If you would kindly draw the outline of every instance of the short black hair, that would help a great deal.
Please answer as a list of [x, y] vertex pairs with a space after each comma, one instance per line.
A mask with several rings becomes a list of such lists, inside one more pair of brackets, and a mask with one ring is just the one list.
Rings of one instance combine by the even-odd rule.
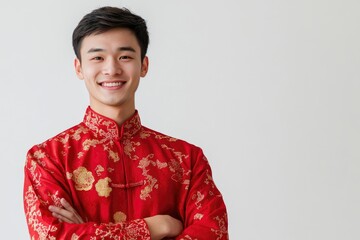
[[119, 28], [126, 28], [132, 31], [135, 35], [141, 50], [141, 60], [143, 60], [146, 54], [149, 42], [149, 36], [145, 20], [139, 16], [132, 13], [127, 9], [125, 8], [110, 7], [108, 6], [106, 7], [102, 7], [94, 10], [83, 17], [73, 32], [72, 38], [72, 42], [74, 51], [77, 58], [81, 61], [80, 49], [81, 47], [82, 41], [85, 37], [90, 35], [95, 34], [103, 33], [112, 29]]

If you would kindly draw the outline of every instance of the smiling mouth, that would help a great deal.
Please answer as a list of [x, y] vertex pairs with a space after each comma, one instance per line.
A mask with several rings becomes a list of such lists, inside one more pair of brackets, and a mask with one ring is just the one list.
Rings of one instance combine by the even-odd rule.
[[104, 87], [117, 87], [121, 86], [127, 82], [103, 82], [98, 84]]

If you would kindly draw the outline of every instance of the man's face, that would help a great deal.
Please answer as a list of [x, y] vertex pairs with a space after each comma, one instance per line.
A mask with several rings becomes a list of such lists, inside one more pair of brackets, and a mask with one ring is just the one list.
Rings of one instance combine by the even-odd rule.
[[87, 36], [83, 39], [80, 50], [81, 60], [75, 58], [75, 68], [77, 75], [80, 79], [84, 80], [90, 96], [90, 105], [96, 111], [101, 112], [109, 107], [115, 107], [119, 109], [128, 110], [135, 107], [134, 99], [136, 90], [138, 86], [140, 78], [146, 75], [148, 67], [148, 60], [146, 56], [142, 62], [141, 59], [140, 47], [135, 36], [130, 30], [123, 28], [117, 28], [100, 34]]

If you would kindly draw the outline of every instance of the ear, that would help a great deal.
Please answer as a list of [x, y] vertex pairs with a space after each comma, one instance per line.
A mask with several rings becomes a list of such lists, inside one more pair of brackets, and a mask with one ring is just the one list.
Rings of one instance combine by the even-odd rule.
[[149, 63], [148, 57], [146, 56], [145, 56], [142, 62], [141, 71], [141, 75], [139, 76], [144, 77], [145, 77], [148, 71]]
[[77, 58], [75, 58], [74, 63], [75, 70], [76, 74], [80, 80], [83, 80], [84, 78], [82, 71], [81, 64], [80, 60]]

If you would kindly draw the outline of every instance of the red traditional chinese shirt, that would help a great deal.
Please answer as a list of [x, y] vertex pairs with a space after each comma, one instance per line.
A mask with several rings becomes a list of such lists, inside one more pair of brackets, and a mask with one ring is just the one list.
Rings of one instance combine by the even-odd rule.
[[[142, 126], [137, 112], [119, 127], [112, 119], [96, 114], [89, 106], [86, 112], [83, 122], [36, 146], [29, 150], [25, 167], [24, 207], [31, 239], [150, 239], [150, 233], [144, 218], [160, 214], [170, 215], [182, 221], [185, 229], [176, 239], [228, 239], [226, 209], [221, 195], [213, 181], [210, 167], [200, 148], [183, 141], [162, 134]], [[57, 221], [48, 209], [49, 204], [61, 207], [60, 198], [65, 198], [78, 212], [86, 223], [80, 224], [71, 224]]]

